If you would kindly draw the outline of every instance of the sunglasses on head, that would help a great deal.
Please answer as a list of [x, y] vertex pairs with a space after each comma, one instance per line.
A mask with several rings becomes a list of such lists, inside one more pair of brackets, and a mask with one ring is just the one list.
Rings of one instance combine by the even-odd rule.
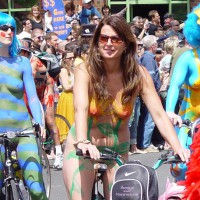
[[107, 43], [110, 38], [112, 40], [110, 41], [114, 44], [119, 44], [123, 42], [122, 39], [116, 36], [109, 36], [101, 34], [99, 38], [99, 42], [102, 43], [106, 44]]
[[6, 25], [1, 25], [0, 28], [0, 30], [4, 31], [8, 31], [10, 29], [13, 33], [15, 31], [15, 27]]

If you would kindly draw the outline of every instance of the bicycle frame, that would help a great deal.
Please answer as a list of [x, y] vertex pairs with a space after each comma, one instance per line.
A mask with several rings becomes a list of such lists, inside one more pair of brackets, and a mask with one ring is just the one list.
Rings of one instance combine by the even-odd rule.
[[[5, 188], [5, 196], [6, 200], [16, 199], [25, 200], [22, 195], [22, 192], [19, 187], [19, 183], [20, 179], [16, 177], [15, 169], [14, 168], [13, 164], [15, 164], [19, 162], [14, 159], [13, 159], [11, 155], [10, 140], [9, 138], [4, 138], [2, 144], [4, 146], [5, 150], [5, 160], [4, 175], [5, 175], [3, 183]], [[23, 136], [26, 137], [28, 136]]]
[[14, 173], [13, 165], [11, 164], [13, 164], [11, 155], [10, 144], [9, 140], [4, 140], [3, 144], [5, 149], [5, 169], [7, 176], [8, 177], [4, 180], [7, 181], [10, 179], [14, 179], [15, 176]]
[[[103, 173], [107, 170], [107, 165], [104, 163], [98, 162], [94, 164], [95, 178], [92, 191], [92, 195], [91, 199], [94, 200], [104, 200], [104, 197], [100, 194], [98, 186], [98, 181], [102, 180]], [[114, 161], [120, 166], [124, 164], [124, 160], [123, 160], [122, 156], [121, 156], [116, 152], [115, 152], [108, 148], [103, 149], [108, 153], [104, 153], [100, 152], [100, 160], [104, 161], [107, 160]], [[77, 149], [76, 154], [76, 155], [80, 156], [84, 156], [85, 159], [91, 159], [90, 155], [89, 154], [83, 155], [81, 150]]]
[[[1, 133], [0, 138], [4, 138], [2, 140], [2, 145], [4, 146], [5, 150], [5, 169], [4, 167], [5, 174], [4, 183], [3, 181], [6, 191], [6, 200], [11, 200], [13, 196], [14, 200], [27, 200], [31, 197], [30, 196], [26, 188], [25, 189], [22, 183], [22, 191], [20, 186], [21, 184], [21, 180], [23, 183], [23, 178], [19, 178], [17, 177], [15, 171], [15, 166], [14, 168], [13, 164], [17, 164], [18, 167], [18, 160], [12, 158], [10, 144], [10, 140], [19, 137], [29, 137], [30, 134], [35, 136], [37, 145], [38, 147], [38, 153], [41, 157], [43, 169], [46, 174], [42, 177], [47, 177], [45, 182], [44, 183], [45, 188], [47, 197], [49, 197], [50, 193], [51, 182], [50, 169], [49, 163], [45, 153], [44, 152], [41, 145], [40, 134], [40, 129], [39, 124], [34, 124], [35, 131], [31, 130], [19, 131], [15, 132], [11, 132]], [[12, 191], [14, 186], [15, 188], [15, 194], [10, 197], [8, 195], [10, 186], [12, 187], [11, 189]], [[24, 188], [27, 193], [27, 195], [25, 192], [23, 195]], [[23, 197], [24, 195], [25, 194], [25, 197]]]

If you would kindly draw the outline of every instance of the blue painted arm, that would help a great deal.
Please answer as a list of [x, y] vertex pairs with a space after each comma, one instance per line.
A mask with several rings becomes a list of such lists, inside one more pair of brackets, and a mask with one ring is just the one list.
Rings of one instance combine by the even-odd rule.
[[28, 104], [30, 108], [31, 112], [36, 123], [38, 123], [42, 126], [43, 126], [42, 121], [41, 109], [39, 100], [37, 95], [36, 90], [34, 79], [32, 73], [32, 69], [30, 63], [30, 62], [27, 58], [23, 57], [22, 56], [23, 60], [23, 80], [27, 96], [28, 102]]

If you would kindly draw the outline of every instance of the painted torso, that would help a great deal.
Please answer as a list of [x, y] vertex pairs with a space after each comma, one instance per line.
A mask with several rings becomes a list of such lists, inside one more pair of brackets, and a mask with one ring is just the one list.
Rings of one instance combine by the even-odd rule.
[[195, 60], [191, 62], [191, 66], [189, 67], [189, 71], [187, 76], [186, 79], [184, 86], [185, 93], [179, 113], [182, 117], [184, 119], [189, 119], [193, 121], [199, 117], [200, 117], [200, 63], [199, 56], [196, 50], [193, 50], [195, 57], [196, 58], [191, 58]]
[[30, 121], [30, 117], [28, 113], [27, 108], [24, 102], [24, 96], [23, 73], [23, 67], [27, 66], [26, 62], [29, 61], [21, 57], [12, 58], [0, 57], [0, 102], [1, 100], [0, 107], [0, 131], [11, 130], [16, 130], [33, 127], [32, 126]]

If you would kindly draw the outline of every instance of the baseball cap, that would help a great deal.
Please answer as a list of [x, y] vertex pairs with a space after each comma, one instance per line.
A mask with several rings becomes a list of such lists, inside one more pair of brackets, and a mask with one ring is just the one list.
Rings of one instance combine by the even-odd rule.
[[83, 3], [86, 4], [91, 2], [93, 0], [83, 0]]

